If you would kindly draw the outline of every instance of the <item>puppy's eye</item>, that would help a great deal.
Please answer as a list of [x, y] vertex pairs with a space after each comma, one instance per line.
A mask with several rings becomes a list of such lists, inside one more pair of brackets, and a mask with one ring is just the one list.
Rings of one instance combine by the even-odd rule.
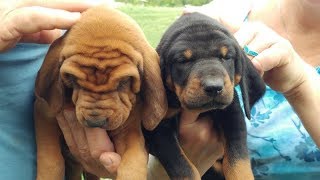
[[192, 62], [192, 59], [180, 58], [177, 59], [173, 62], [176, 62], [180, 64], [186, 64]]
[[130, 82], [130, 78], [126, 78], [120, 81], [117, 89], [120, 90], [126, 87]]
[[77, 85], [76, 80], [77, 79], [74, 75], [67, 73], [63, 75], [63, 80], [64, 84], [68, 87], [75, 87], [73, 86]]
[[222, 59], [224, 61], [228, 61], [232, 60], [232, 57], [228, 55], [227, 55], [223, 57], [221, 55], [220, 59]]

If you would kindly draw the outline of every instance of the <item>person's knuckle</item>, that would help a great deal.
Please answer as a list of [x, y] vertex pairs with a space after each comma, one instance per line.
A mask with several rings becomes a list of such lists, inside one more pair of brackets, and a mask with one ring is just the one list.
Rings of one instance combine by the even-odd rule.
[[263, 23], [259, 22], [252, 22], [252, 26], [255, 28], [256, 28], [257, 31], [263, 31], [261, 30], [265, 29], [265, 27]]
[[69, 150], [73, 156], [79, 157], [79, 152], [77, 148], [78, 147], [72, 146], [74, 145], [70, 145], [68, 146]]
[[282, 38], [281, 42], [280, 40], [281, 45], [285, 46], [283, 47], [291, 48], [292, 46], [289, 40]]
[[93, 150], [89, 153], [91, 153], [91, 157], [97, 160], [101, 157], [99, 156], [104, 152], [101, 150]]
[[89, 149], [85, 147], [86, 148], [78, 148], [78, 151], [81, 158], [82, 159], [86, 161], [87, 161], [91, 159], [90, 150]]
[[19, 14], [23, 16], [25, 21], [27, 21], [31, 23], [35, 23], [35, 22], [39, 21], [39, 12], [37, 8], [35, 7], [23, 7], [18, 10], [17, 9], [17, 14]]

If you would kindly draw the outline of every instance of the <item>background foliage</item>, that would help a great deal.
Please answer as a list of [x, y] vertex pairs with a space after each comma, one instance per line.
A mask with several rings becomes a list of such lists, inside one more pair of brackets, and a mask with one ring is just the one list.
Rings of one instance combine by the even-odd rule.
[[137, 6], [128, 4], [120, 7], [120, 10], [124, 12], [130, 16], [139, 24], [147, 38], [150, 44], [154, 47], [156, 47], [159, 42], [161, 37], [166, 29], [170, 26], [174, 20], [181, 16], [182, 12], [182, 8], [180, 7], [165, 7], [143, 6]]
[[[212, 1], [213, 0], [144, 0], [147, 1], [143, 4], [145, 5], [154, 6], [159, 6], [176, 7], [183, 6], [188, 4], [193, 5], [201, 5], [206, 4]], [[142, 4], [142, 0], [118, 0], [116, 1], [121, 2], [133, 4], [137, 5], [138, 4]]]

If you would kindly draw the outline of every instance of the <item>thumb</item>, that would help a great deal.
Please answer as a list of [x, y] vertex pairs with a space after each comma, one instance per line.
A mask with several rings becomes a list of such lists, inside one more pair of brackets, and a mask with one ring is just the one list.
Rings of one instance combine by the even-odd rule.
[[252, 62], [253, 64], [260, 73], [261, 74], [262, 74], [267, 71], [269, 71], [275, 68], [278, 68], [285, 65], [289, 63], [288, 59], [292, 52], [288, 46], [284, 46], [282, 42], [278, 42], [270, 47], [271, 48], [266, 49], [263, 51], [258, 55], [252, 59]]
[[114, 174], [116, 173], [121, 161], [121, 159], [120, 155], [114, 152], [106, 152], [102, 153], [99, 159], [101, 163], [106, 169], [110, 174]]
[[54, 29], [56, 30], [43, 30], [39, 32], [30, 34], [24, 34], [20, 40], [20, 42], [33, 43], [46, 44], [50, 44], [55, 40], [62, 36], [63, 33], [62, 30], [58, 29]]

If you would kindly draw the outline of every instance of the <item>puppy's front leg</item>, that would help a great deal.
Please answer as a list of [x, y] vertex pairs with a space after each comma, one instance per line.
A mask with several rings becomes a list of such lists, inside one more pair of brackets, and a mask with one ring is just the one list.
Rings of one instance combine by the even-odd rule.
[[250, 160], [247, 147], [247, 140], [246, 138], [247, 134], [245, 121], [244, 116], [237, 97], [235, 97], [233, 102], [226, 110], [227, 113], [220, 114], [219, 120], [222, 120], [225, 142], [225, 152], [222, 165], [223, 165], [223, 170], [226, 180], [253, 180], [254, 178], [251, 167]]
[[37, 145], [37, 180], [64, 180], [64, 161], [63, 157], [61, 153], [60, 139], [60, 131], [57, 123], [55, 118], [49, 120], [48, 117], [45, 117], [44, 112], [38, 112], [37, 104], [35, 107], [35, 111], [34, 115], [35, 121], [36, 141]]
[[117, 172], [117, 180], [146, 180], [147, 176], [147, 163], [148, 155], [145, 148], [145, 142], [142, 134], [140, 125], [136, 125], [134, 126], [128, 127], [114, 137], [114, 142], [116, 151], [121, 155], [121, 162]]
[[162, 165], [166, 171], [170, 179], [175, 180], [200, 180], [201, 178], [199, 172], [196, 168], [187, 157], [184, 152], [179, 142], [177, 137], [178, 121], [176, 116], [171, 119], [166, 119], [161, 122], [155, 130], [147, 132], [145, 132], [150, 153], [151, 154], [158, 158]]

